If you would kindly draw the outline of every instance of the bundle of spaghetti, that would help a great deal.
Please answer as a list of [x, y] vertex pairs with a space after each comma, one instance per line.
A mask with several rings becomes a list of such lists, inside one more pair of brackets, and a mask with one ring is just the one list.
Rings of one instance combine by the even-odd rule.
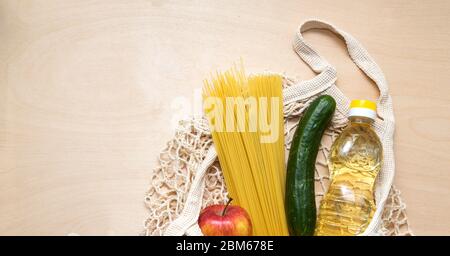
[[[282, 78], [278, 75], [265, 74], [246, 77], [243, 68], [235, 67], [223, 73], [218, 73], [209, 81], [205, 81], [203, 92], [205, 114], [209, 122], [213, 139], [230, 197], [239, 205], [248, 211], [253, 225], [253, 234], [258, 236], [269, 235], [289, 235], [288, 231], [284, 207], [285, 177], [284, 132], [283, 119], [282, 86]], [[274, 125], [269, 129], [263, 124], [270, 124]], [[244, 106], [237, 104], [244, 102]]]

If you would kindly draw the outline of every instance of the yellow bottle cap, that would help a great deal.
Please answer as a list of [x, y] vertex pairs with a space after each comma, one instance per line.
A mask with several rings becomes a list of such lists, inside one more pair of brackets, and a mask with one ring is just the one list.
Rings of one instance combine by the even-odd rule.
[[350, 109], [349, 116], [360, 116], [367, 117], [373, 119], [377, 118], [376, 117], [376, 109], [377, 107], [375, 102], [368, 100], [352, 100], [350, 104]]
[[370, 109], [374, 111], [376, 111], [376, 103], [372, 101], [368, 100], [352, 100], [350, 104], [350, 108], [365, 108]]

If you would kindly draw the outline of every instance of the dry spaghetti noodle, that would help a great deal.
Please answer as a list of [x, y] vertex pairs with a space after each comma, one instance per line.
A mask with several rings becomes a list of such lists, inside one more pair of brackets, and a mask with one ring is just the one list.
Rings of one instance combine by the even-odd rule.
[[205, 113], [211, 127], [213, 140], [229, 193], [236, 203], [247, 210], [252, 220], [254, 235], [288, 235], [284, 206], [285, 168], [282, 88], [282, 78], [277, 75], [265, 74], [246, 77], [243, 68], [239, 69], [235, 67], [224, 73], [217, 73], [210, 81], [206, 81], [203, 92]]

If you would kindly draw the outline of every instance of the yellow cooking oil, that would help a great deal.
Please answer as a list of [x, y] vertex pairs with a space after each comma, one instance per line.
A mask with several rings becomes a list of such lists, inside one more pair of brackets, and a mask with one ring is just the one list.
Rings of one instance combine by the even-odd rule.
[[363, 233], [369, 224], [376, 209], [374, 197], [374, 188], [375, 180], [381, 168], [383, 151], [380, 139], [372, 128], [372, 124], [376, 117], [376, 103], [366, 100], [353, 100], [350, 105], [349, 118], [349, 124], [338, 137], [332, 145], [328, 162], [330, 173], [330, 186], [321, 202], [316, 226], [315, 235], [324, 236], [351, 236]]

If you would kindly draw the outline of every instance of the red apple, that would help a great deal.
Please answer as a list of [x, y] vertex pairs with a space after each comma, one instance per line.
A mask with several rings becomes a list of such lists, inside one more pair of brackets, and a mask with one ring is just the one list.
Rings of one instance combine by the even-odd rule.
[[234, 206], [230, 205], [232, 199], [230, 199], [226, 205], [212, 205], [205, 208], [201, 213], [198, 220], [198, 223], [202, 232], [206, 236], [252, 236], [252, 224], [249, 216], [245, 209], [238, 206]]

